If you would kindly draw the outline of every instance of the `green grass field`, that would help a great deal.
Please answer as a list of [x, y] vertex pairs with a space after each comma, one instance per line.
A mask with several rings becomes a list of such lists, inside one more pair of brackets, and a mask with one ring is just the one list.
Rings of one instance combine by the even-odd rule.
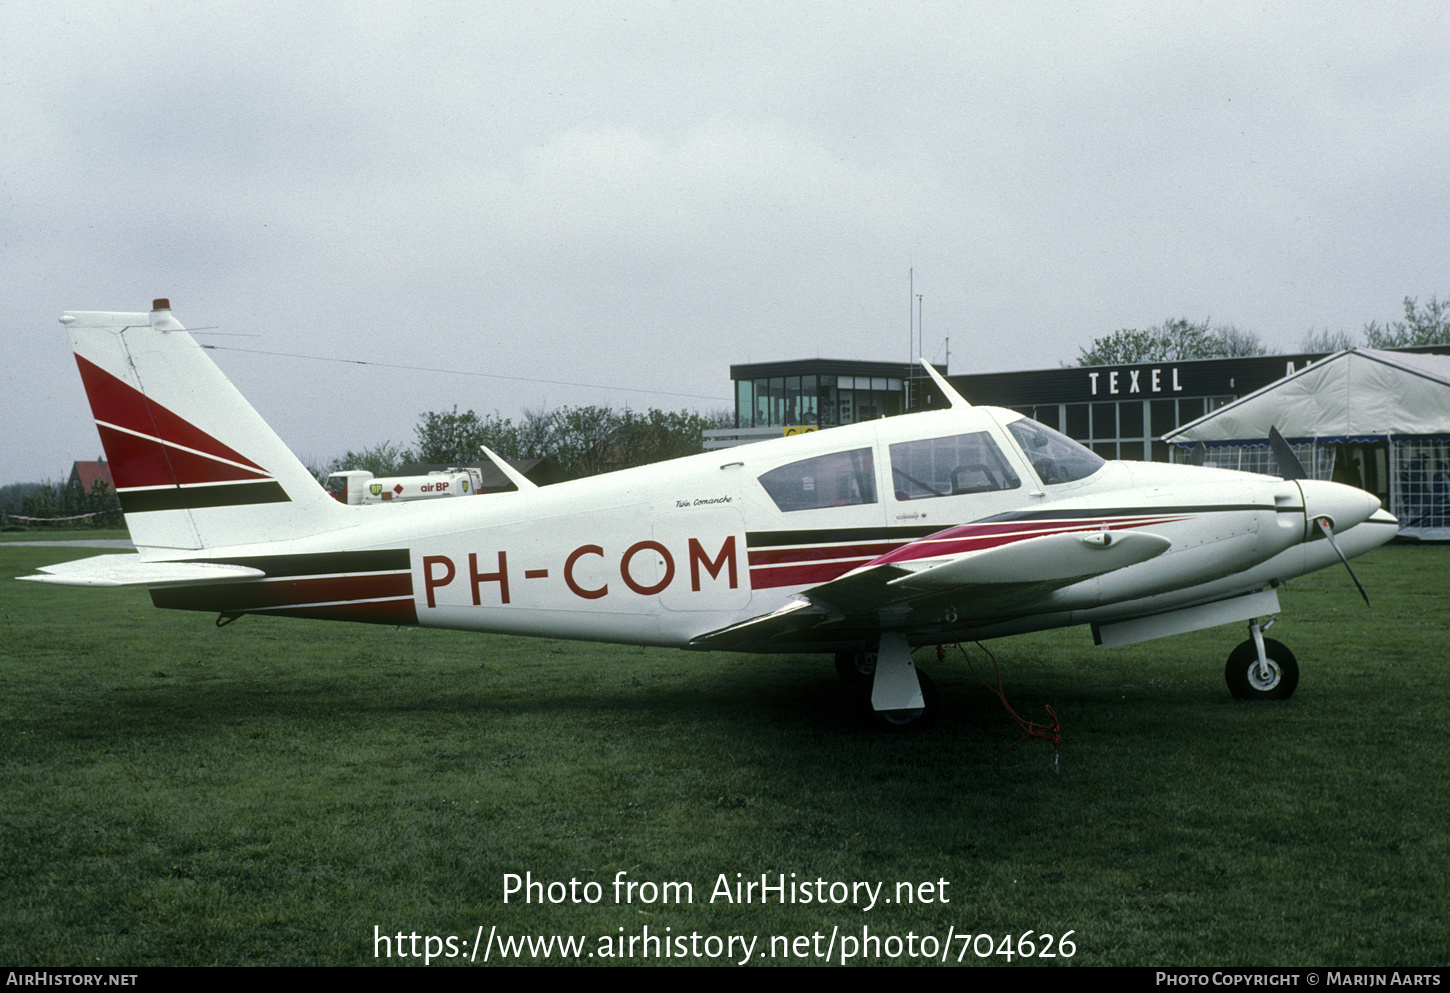
[[66, 529], [54, 528], [31, 528], [27, 529], [0, 532], [0, 544], [45, 541], [83, 541], [103, 539], [129, 539], [129, 532], [123, 528], [109, 529], [105, 528]]
[[[1042, 742], [1020, 746], [997, 765], [1018, 731], [953, 651], [944, 664], [918, 651], [946, 706], [935, 728], [897, 737], [863, 729], [828, 657], [711, 654], [250, 617], [218, 630], [209, 615], [154, 610], [143, 590], [80, 590], [10, 581], [35, 567], [93, 552], [0, 546], [0, 965], [371, 964], [379, 935], [459, 936], [455, 950], [483, 935], [586, 935], [582, 953], [539, 960], [593, 963], [630, 935], [687, 936], [708, 956], [711, 936], [758, 935], [751, 962], [773, 964], [844, 959], [850, 937], [877, 936], [855, 961], [920, 961], [909, 949], [971, 964], [1008, 961], [976, 954], [1028, 933], [1039, 951], [1069, 931], [1074, 955], [1041, 961], [1087, 965], [1445, 965], [1450, 959], [1446, 643], [1447, 550], [1391, 545], [1355, 561], [1375, 607], [1365, 608], [1342, 570], [1319, 572], [1281, 590], [1284, 615], [1271, 634], [1297, 652], [1303, 672], [1298, 694], [1286, 703], [1234, 703], [1223, 682], [1223, 659], [1244, 633], [1236, 626], [1103, 651], [1083, 628], [992, 642], [1009, 700], [1025, 718], [1055, 707], [1064, 728], [1059, 774]], [[883, 884], [888, 904], [735, 904], [709, 899], [716, 884], [784, 875], [800, 882]], [[598, 904], [504, 901], [505, 874], [601, 885]], [[615, 902], [617, 873], [636, 883], [691, 883], [693, 903]], [[947, 883], [911, 892], [924, 902], [895, 902], [896, 883]], [[802, 936], [813, 954], [791, 958], [783, 940]]]

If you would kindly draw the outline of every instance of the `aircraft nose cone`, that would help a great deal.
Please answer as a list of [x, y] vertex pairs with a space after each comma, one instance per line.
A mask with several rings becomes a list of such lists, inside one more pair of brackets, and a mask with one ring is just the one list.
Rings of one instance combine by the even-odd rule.
[[1355, 487], [1324, 481], [1305, 479], [1297, 482], [1304, 500], [1306, 523], [1306, 535], [1316, 533], [1318, 529], [1314, 523], [1318, 518], [1327, 517], [1330, 521], [1333, 532], [1338, 534], [1370, 519], [1380, 508], [1381, 504], [1377, 497]]

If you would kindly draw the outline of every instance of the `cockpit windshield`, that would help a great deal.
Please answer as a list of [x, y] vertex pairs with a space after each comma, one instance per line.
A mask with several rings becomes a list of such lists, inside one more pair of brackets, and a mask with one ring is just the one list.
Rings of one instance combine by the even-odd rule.
[[1105, 464], [1105, 460], [1075, 441], [1050, 428], [1028, 418], [1022, 418], [1006, 425], [1023, 450], [1037, 475], [1045, 485], [1059, 484], [1082, 479], [1092, 475]]

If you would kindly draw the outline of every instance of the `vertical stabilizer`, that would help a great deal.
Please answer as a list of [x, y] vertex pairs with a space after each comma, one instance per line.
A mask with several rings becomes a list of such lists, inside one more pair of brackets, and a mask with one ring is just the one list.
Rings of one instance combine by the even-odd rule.
[[347, 509], [334, 502], [171, 314], [169, 302], [161, 299], [150, 313], [66, 312], [60, 320], [68, 329], [82, 378], [132, 538], [143, 554], [230, 546], [301, 537], [350, 525]]

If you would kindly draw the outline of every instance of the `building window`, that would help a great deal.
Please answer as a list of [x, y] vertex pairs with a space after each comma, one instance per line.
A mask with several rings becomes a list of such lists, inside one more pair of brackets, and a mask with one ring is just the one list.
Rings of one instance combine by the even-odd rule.
[[818, 403], [819, 399], [819, 389], [816, 375], [801, 376], [800, 411], [800, 423], [804, 425], [819, 425]]
[[830, 375], [821, 375], [820, 380], [820, 405], [819, 414], [821, 427], [835, 426], [839, 424], [839, 409], [838, 400], [837, 377]]
[[1089, 405], [1085, 403], [1072, 403], [1066, 405], [1066, 428], [1064, 433], [1075, 439], [1088, 440], [1091, 436], [1089, 417]]
[[736, 428], [748, 428], [753, 426], [754, 420], [754, 382], [750, 380], [738, 380], [737, 387], [736, 409], [737, 413]]

